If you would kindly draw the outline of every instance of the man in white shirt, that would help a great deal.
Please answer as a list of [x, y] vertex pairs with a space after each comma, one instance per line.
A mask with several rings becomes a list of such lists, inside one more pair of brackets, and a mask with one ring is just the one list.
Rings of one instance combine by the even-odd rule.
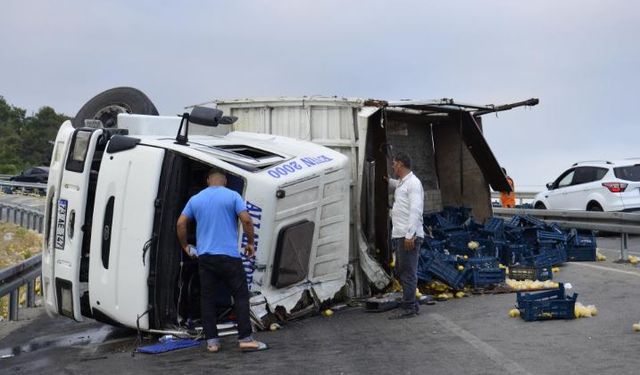
[[414, 317], [418, 314], [419, 306], [416, 300], [417, 274], [417, 267], [421, 244], [424, 237], [423, 220], [424, 192], [420, 181], [411, 170], [411, 159], [407, 154], [400, 152], [394, 156], [392, 167], [394, 174], [398, 179], [389, 179], [390, 188], [395, 189], [394, 196], [394, 203], [391, 211], [392, 227], [392, 245], [396, 259], [395, 263], [396, 271], [401, 283], [403, 291], [403, 298], [400, 312], [396, 315], [390, 317], [390, 319], [397, 319]]

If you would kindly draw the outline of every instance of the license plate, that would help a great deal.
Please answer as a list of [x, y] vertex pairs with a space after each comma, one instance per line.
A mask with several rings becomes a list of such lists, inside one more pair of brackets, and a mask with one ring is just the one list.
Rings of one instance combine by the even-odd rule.
[[59, 199], [58, 204], [56, 224], [55, 239], [55, 249], [64, 250], [65, 240], [65, 232], [68, 201], [64, 199]]

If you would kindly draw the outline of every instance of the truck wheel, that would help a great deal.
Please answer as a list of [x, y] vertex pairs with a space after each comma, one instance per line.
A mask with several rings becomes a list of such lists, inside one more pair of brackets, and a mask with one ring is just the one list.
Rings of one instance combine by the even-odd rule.
[[97, 95], [84, 104], [72, 121], [73, 126], [77, 128], [85, 126], [85, 120], [100, 120], [105, 128], [113, 128], [117, 126], [117, 114], [122, 113], [149, 115], [158, 115], [157, 109], [148, 97], [142, 91], [129, 87], [120, 87], [107, 90]]

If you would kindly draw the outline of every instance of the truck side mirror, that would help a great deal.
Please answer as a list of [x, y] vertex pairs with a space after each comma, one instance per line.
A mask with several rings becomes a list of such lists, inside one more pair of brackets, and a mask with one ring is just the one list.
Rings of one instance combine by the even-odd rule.
[[215, 108], [195, 106], [190, 113], [184, 113], [182, 116], [182, 120], [176, 138], [176, 144], [187, 145], [188, 139], [188, 127], [189, 123], [193, 123], [204, 126], [211, 127], [215, 127], [221, 124], [233, 124], [238, 118], [234, 116], [223, 116], [223, 111]]
[[227, 125], [233, 124], [238, 118], [234, 116], [223, 116], [223, 111], [215, 108], [201, 107], [197, 106], [194, 107], [189, 116], [189, 121], [193, 123], [205, 126], [215, 127], [220, 124]]
[[205, 126], [212, 127], [217, 127], [221, 120], [223, 112], [221, 110], [214, 108], [203, 107], [196, 106], [192, 110], [189, 116], [189, 121], [193, 123]]

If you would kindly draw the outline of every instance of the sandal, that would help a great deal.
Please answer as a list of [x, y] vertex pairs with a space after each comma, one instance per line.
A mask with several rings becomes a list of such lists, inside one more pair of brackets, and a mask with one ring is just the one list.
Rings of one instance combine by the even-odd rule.
[[250, 352], [263, 351], [268, 349], [269, 348], [267, 344], [263, 342], [255, 340], [247, 342], [240, 342], [238, 348], [239, 346], [240, 351], [245, 352]]

